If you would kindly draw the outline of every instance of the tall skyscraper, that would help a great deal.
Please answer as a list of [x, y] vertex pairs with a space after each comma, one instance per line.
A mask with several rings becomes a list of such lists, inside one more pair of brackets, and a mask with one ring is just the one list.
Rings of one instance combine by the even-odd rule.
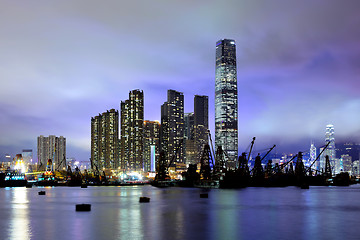
[[151, 171], [155, 171], [155, 169], [158, 163], [159, 154], [160, 140], [160, 123], [157, 121], [153, 121], [145, 120], [144, 123], [144, 171], [146, 172]]
[[101, 171], [105, 169], [117, 169], [119, 166], [119, 156], [118, 141], [119, 133], [118, 129], [119, 119], [119, 114], [117, 110], [112, 109], [92, 118], [91, 119], [91, 151], [92, 169], [95, 170]]
[[[326, 127], [325, 138], [325, 144], [327, 144], [330, 142], [329, 146], [327, 148], [322, 154], [320, 158], [320, 170], [325, 170], [325, 156], [328, 155], [329, 157], [330, 162], [331, 166], [333, 169], [333, 174], [335, 169], [336, 171], [337, 166], [339, 166], [339, 163], [337, 163], [335, 146], [334, 127], [332, 124], [328, 124]], [[322, 148], [321, 147], [320, 152], [324, 149]]]
[[129, 99], [125, 101], [121, 102], [121, 163], [122, 161], [121, 168], [127, 171], [144, 171], [143, 158], [144, 154], [143, 150], [144, 122], [144, 96], [143, 91], [137, 89], [129, 92]]
[[50, 135], [47, 137], [42, 136], [44, 135], [40, 135], [37, 139], [37, 144], [38, 164], [39, 168], [45, 170], [47, 165], [48, 160], [51, 159], [53, 166], [53, 170], [63, 170], [66, 166], [66, 140], [63, 136], [57, 137], [54, 135]]
[[216, 54], [215, 99], [215, 141], [216, 149], [219, 145], [226, 153], [229, 159], [226, 159], [226, 166], [232, 168], [236, 167], [236, 163], [238, 155], [238, 107], [237, 84], [236, 57], [236, 45], [234, 40], [226, 39], [217, 41], [216, 46]]
[[185, 113], [184, 116], [184, 137], [186, 140], [190, 140], [194, 138], [194, 113], [192, 112], [190, 113]]
[[[316, 158], [317, 157], [316, 152], [316, 148], [313, 142], [311, 142], [310, 151], [310, 163], [312, 163]], [[314, 168], [317, 170], [321, 170], [319, 168], [319, 162], [318, 161], [314, 164]]]
[[330, 142], [329, 146], [327, 148], [324, 153], [324, 156], [328, 155], [329, 157], [330, 163], [333, 167], [337, 165], [336, 160], [335, 142], [334, 131], [334, 127], [332, 124], [328, 124], [326, 127], [325, 140], [326, 145], [329, 141]]
[[[164, 151], [166, 158], [170, 161], [175, 155], [174, 165], [177, 161], [177, 163], [184, 163], [184, 145], [183, 141], [184, 135], [184, 98], [183, 93], [172, 90], [168, 90], [167, 97], [167, 101], [161, 107], [161, 151]], [[175, 151], [179, 148], [178, 152]]]
[[196, 146], [194, 136], [194, 113], [192, 112], [190, 113], [185, 113], [184, 116], [184, 130], [185, 156], [185, 160], [186, 164], [196, 164], [196, 156], [197, 158]]
[[208, 142], [208, 128], [209, 130], [208, 121], [208, 96], [204, 96], [196, 95], [194, 97], [194, 138], [196, 147], [196, 151], [197, 155], [196, 158], [196, 162], [199, 163], [204, 149], [204, 147]]

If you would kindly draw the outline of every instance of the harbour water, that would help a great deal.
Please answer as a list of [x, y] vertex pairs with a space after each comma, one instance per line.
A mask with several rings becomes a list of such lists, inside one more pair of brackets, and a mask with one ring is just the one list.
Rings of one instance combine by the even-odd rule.
[[[150, 186], [105, 187], [91, 187], [85, 188], [75, 187], [23, 188], [0, 188], [0, 239], [82, 239], [86, 240], [99, 239], [293, 239], [359, 239], [360, 213], [360, 184], [347, 187], [311, 187], [305, 190], [296, 187], [276, 188], [248, 188], [235, 190], [213, 189], [207, 192], [209, 198], [200, 198], [200, 193], [204, 193], [203, 189], [189, 188], [157, 188]], [[75, 204], [88, 203], [92, 205], [90, 212], [75, 212]], [[139, 203], [140, 196], [150, 197], [150, 203]], [[38, 191], [47, 191], [45, 196], [38, 195]]]

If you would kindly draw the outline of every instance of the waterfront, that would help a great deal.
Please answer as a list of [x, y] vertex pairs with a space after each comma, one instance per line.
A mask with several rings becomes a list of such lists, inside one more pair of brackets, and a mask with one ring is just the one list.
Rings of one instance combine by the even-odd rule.
[[[0, 226], [1, 231], [0, 239], [186, 239], [341, 239], [357, 239], [360, 220], [360, 184], [347, 187], [312, 187], [306, 190], [294, 187], [278, 188], [249, 188], [234, 190], [213, 189], [208, 192], [209, 199], [198, 197], [205, 190], [193, 188], [166, 188], [162, 189], [148, 186], [112, 187], [90, 187], [83, 189], [79, 187], [19, 188], [0, 188]], [[75, 212], [75, 205], [79, 203], [89, 203], [93, 206], [91, 212]], [[140, 196], [146, 196], [151, 198], [150, 203], [139, 203]], [[46, 190], [46, 196], [37, 195], [40, 190]]]

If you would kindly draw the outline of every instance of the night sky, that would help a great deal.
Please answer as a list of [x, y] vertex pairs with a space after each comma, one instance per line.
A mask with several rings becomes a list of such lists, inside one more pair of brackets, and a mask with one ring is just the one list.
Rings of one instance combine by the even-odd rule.
[[120, 101], [128, 99], [129, 90], [140, 89], [145, 93], [145, 120], [160, 120], [160, 106], [166, 101], [168, 88], [185, 93], [185, 112], [193, 112], [193, 98], [195, 94], [209, 96], [209, 123], [214, 137], [215, 41], [225, 38], [236, 39], [239, 104], [239, 151], [246, 150], [253, 136], [257, 137], [255, 151], [277, 144], [277, 152], [308, 150], [313, 139], [317, 147], [324, 145], [325, 127], [330, 123], [334, 125], [336, 141], [354, 140], [360, 143], [360, 1], [317, 0], [293, 1], [226, 1], [192, 0], [172, 1], [66, 0], [56, 1], [0, 0], [0, 75], [1, 83], [0, 106], [0, 158], [6, 153], [15, 154], [29, 148], [36, 154], [37, 135], [61, 135], [67, 138], [67, 157], [74, 157], [79, 160], [88, 160], [90, 156], [90, 118], [112, 108], [119, 109]]

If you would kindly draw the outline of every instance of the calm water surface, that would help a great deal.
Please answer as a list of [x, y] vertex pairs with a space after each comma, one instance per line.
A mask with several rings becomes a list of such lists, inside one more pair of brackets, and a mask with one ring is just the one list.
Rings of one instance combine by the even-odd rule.
[[[173, 188], [161, 189], [149, 186], [117, 187], [89, 187], [83, 190], [79, 187], [25, 188], [0, 188], [0, 239], [82, 239], [86, 240], [99, 239], [292, 239], [360, 239], [359, 229], [360, 225], [360, 185], [355, 185], [350, 187], [312, 187], [308, 190], [303, 190], [295, 187], [279, 188], [249, 188], [237, 190], [227, 190], [213, 189], [208, 192], [209, 198], [203, 199], [198, 196], [205, 191], [200, 189], [184, 188]], [[93, 206], [91, 212], [75, 212], [75, 204], [89, 203]], [[150, 203], [139, 203], [139, 196], [146, 196], [151, 198]], [[46, 196], [37, 195], [40, 190], [46, 190]]]

